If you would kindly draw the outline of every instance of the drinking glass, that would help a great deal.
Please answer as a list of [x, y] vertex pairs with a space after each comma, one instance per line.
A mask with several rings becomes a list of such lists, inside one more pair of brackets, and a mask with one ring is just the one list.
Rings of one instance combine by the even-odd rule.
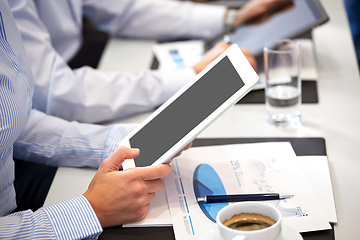
[[295, 127], [300, 125], [301, 107], [301, 47], [299, 42], [287, 39], [280, 39], [267, 43], [264, 49], [264, 64], [266, 81], [265, 92], [265, 99], [267, 115], [267, 121], [273, 125], [287, 127]]

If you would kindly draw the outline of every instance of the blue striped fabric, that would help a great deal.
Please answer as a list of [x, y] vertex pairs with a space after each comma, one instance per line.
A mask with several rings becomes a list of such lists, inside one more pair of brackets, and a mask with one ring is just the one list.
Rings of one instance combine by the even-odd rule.
[[15, 199], [15, 192], [13, 184], [14, 178], [14, 164], [12, 160], [13, 150], [13, 143], [19, 135], [27, 120], [27, 113], [30, 107], [31, 110], [31, 89], [25, 80], [27, 79], [15, 53], [7, 40], [8, 38], [6, 31], [11, 26], [5, 25], [5, 20], [11, 16], [7, 3], [2, 0], [0, 3], [0, 58], [0, 158], [0, 216], [10, 213], [16, 206]]
[[0, 218], [0, 239], [77, 239], [96, 238], [101, 234], [102, 230], [101, 226], [95, 214], [86, 198], [82, 196], [79, 196], [72, 199], [42, 208], [35, 212], [30, 210], [19, 212]]
[[102, 160], [108, 157], [114, 150], [119, 141], [133, 129], [135, 125], [125, 125], [103, 126], [70, 122], [50, 116], [38, 111], [31, 109], [31, 100], [33, 85], [32, 75], [29, 69], [19, 33], [6, 0], [0, 0], [0, 239], [71, 239], [96, 238], [103, 230], [90, 204], [84, 196], [79, 196], [57, 204], [41, 208], [34, 212], [30, 210], [10, 214], [16, 207], [15, 192], [13, 184], [14, 178], [14, 168], [13, 155], [21, 159], [59, 166], [83, 166], [98, 167]]
[[49, 116], [37, 110], [32, 110], [28, 121], [19, 137], [14, 144], [14, 158], [56, 166], [77, 167], [89, 167], [98, 168], [103, 159], [107, 158], [115, 149], [117, 143], [128, 134], [136, 126], [131, 124], [119, 124], [107, 127], [99, 125], [70, 122], [53, 116]]
[[[91, 238], [95, 238], [101, 233], [102, 229], [98, 220], [96, 216], [86, 198], [82, 196], [77, 197], [57, 204], [51, 205], [42, 209], [49, 217], [54, 228], [56, 235], [59, 239], [74, 239]], [[74, 231], [67, 231], [67, 229], [71, 229]]]
[[1, 36], [0, 37], [6, 41], [7, 41], [6, 36], [4, 25], [2, 14], [0, 12], [0, 32]]

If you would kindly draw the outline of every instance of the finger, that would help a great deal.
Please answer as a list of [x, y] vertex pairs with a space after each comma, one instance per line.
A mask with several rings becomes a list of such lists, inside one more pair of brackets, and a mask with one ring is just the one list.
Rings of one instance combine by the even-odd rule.
[[153, 193], [162, 189], [164, 185], [163, 181], [161, 180], [163, 179], [156, 179], [154, 180], [147, 180], [145, 183], [147, 187], [147, 193]]
[[207, 55], [211, 61], [221, 54], [222, 53], [228, 48], [232, 45], [229, 44], [224, 42], [220, 42], [218, 43], [211, 49], [207, 52], [206, 53], [205, 55]]
[[183, 151], [187, 150], [188, 149], [192, 146], [192, 142], [189, 143], [189, 144], [185, 146], [182, 150], [175, 155], [172, 159], [177, 157], [181, 155]]
[[[138, 217], [131, 220], [127, 222], [124, 223], [130, 223], [139, 221], [146, 217], [147, 213], [148, 214], [150, 207], [150, 202], [153, 200], [150, 200], [152, 198], [149, 198], [149, 201], [146, 205], [143, 205], [145, 206], [141, 208], [140, 216], [139, 214]], [[149, 197], [151, 197], [150, 195]]]
[[196, 74], [200, 73], [203, 69], [222, 53], [231, 45], [223, 42], [221, 42], [215, 45], [215, 46], [205, 53], [203, 57], [195, 64], [192, 67], [196, 73]]
[[183, 150], [188, 150], [192, 145], [193, 141], [192, 141], [186, 146], [185, 147]]
[[249, 57], [248, 60], [251, 65], [256, 72], [257, 70], [257, 62], [255, 58], [253, 57]]
[[168, 164], [159, 164], [157, 165], [152, 166], [148, 167], [137, 168], [133, 169], [138, 172], [137, 173], [144, 181], [157, 179], [160, 178], [164, 177], [170, 174], [171, 172], [171, 166]]
[[251, 53], [249, 49], [247, 48], [240, 48], [244, 55], [246, 56], [251, 55]]
[[220, 42], [216, 44], [215, 47], [218, 48], [219, 48], [223, 51], [230, 47], [231, 45], [231, 44], [224, 42]]
[[293, 2], [289, 2], [289, 3], [285, 5], [275, 12], [276, 13], [284, 12], [294, 7], [294, 3]]
[[140, 152], [139, 149], [132, 149], [122, 146], [117, 149], [106, 159], [105, 159], [101, 165], [101, 168], [105, 169], [107, 171], [117, 171], [119, 170], [119, 166], [123, 163], [125, 159], [130, 159], [134, 158], [139, 155]]
[[[281, 0], [260, 0], [256, 1], [255, 0], [248, 2], [244, 7], [240, 9], [238, 13], [239, 13], [236, 17], [235, 21], [235, 25], [237, 25], [243, 22], [253, 18], [259, 18], [259, 16], [270, 8], [283, 1]], [[252, 23], [255, 24], [261, 20], [258, 19], [253, 19]], [[261, 16], [260, 19], [264, 19]]]
[[292, 8], [293, 8], [294, 4], [291, 2], [287, 4], [286, 4], [273, 12], [257, 19], [257, 20], [252, 21], [252, 24], [260, 24], [267, 21], [273, 17], [274, 16], [280, 13], [287, 11]]
[[291, 2], [285, 4], [281, 3], [284, 1], [282, 0], [271, 0], [273, 1], [269, 1], [263, 5], [263, 9], [262, 12], [264, 12], [270, 8], [276, 6], [278, 4], [282, 4], [282, 6], [279, 5], [279, 8], [275, 10], [275, 11], [268, 15], [272, 16], [276, 14], [287, 10], [293, 7], [295, 5]]
[[148, 200], [149, 202], [146, 206], [145, 204], [146, 208], [148, 206], [149, 208], [152, 201], [153, 201], [156, 195], [156, 193], [154, 192], [150, 193], [148, 193]]
[[257, 62], [255, 58], [251, 53], [249, 49], [245, 48], [241, 48], [241, 50], [247, 59], [248, 61], [254, 69], [256, 72], [257, 70]]

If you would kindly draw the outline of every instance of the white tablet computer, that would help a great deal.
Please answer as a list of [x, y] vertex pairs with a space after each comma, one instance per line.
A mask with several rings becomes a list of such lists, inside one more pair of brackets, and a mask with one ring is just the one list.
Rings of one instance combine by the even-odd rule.
[[140, 126], [121, 141], [119, 146], [123, 145], [130, 148], [140, 148], [140, 154], [136, 158], [127, 160], [122, 164], [124, 170], [133, 167], [140, 167], [163, 163], [170, 160], [189, 143], [193, 140], [208, 126], [225, 111], [236, 103], [254, 87], [258, 81], [258, 76], [237, 45], [233, 44], [193, 79], [150, 115]]

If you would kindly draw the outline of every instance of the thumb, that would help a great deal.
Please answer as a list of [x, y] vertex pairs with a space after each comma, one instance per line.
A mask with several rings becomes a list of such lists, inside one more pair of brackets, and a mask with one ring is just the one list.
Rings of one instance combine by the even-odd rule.
[[140, 151], [139, 149], [131, 149], [124, 146], [121, 146], [112, 153], [108, 158], [104, 160], [102, 164], [102, 168], [106, 171], [110, 172], [113, 171], [119, 171], [119, 167], [125, 160], [126, 159], [131, 159], [136, 157], [139, 155]]

